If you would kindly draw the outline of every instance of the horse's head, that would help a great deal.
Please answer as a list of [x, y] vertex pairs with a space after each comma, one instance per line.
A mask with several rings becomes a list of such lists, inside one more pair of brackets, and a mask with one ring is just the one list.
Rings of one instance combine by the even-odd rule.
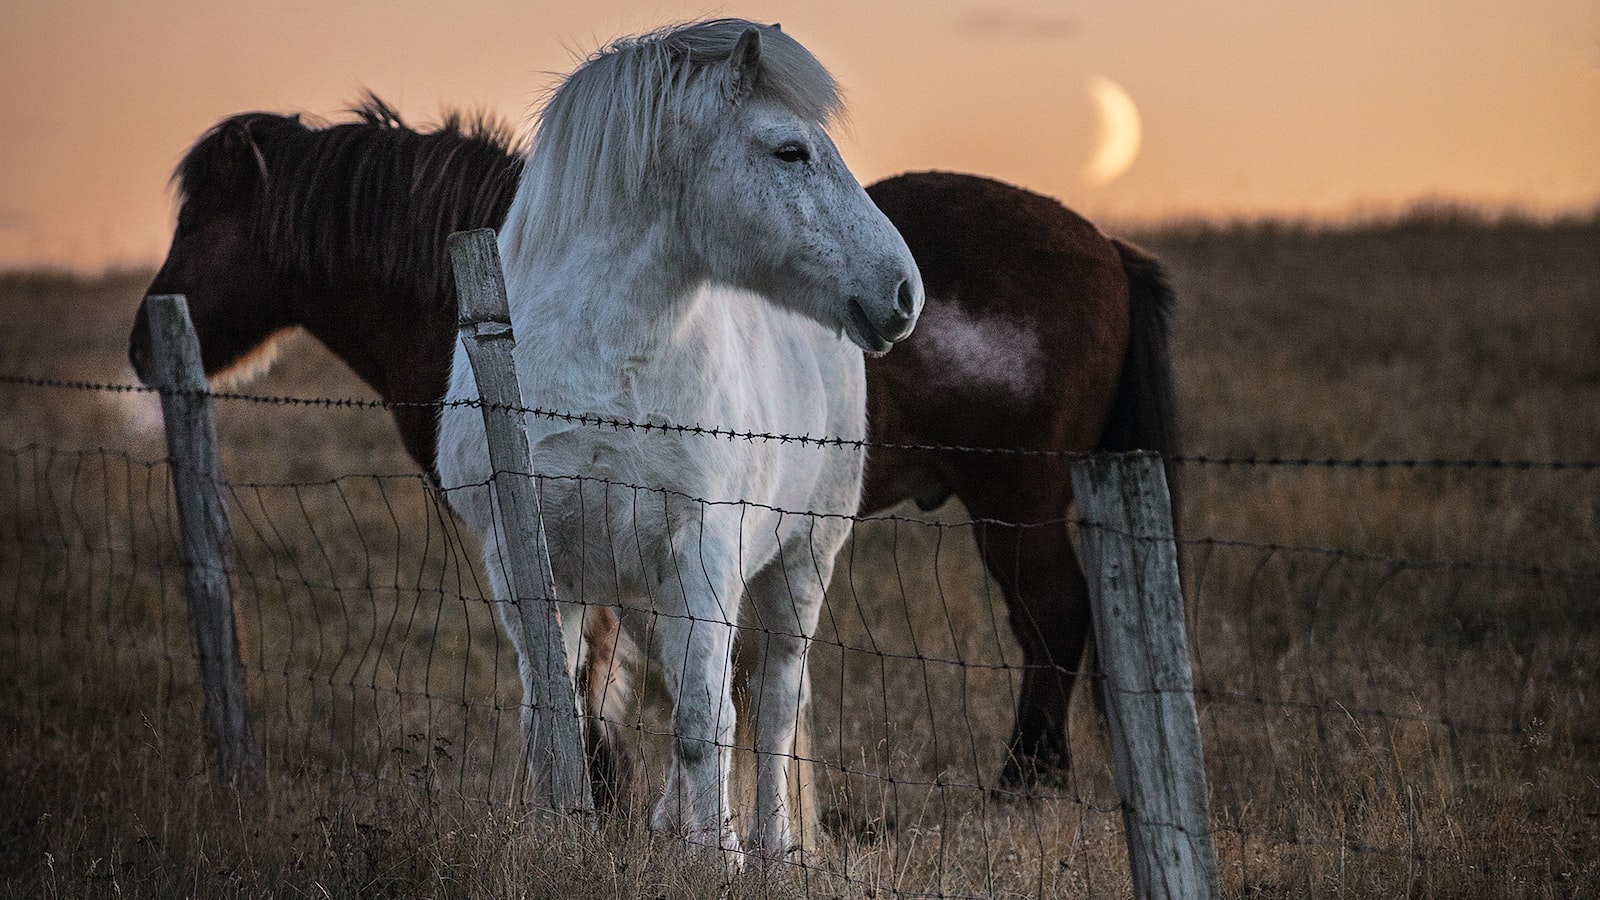
[[[180, 197], [177, 223], [169, 253], [145, 294], [185, 294], [191, 318], [200, 339], [204, 369], [209, 376], [244, 373], [270, 361], [272, 338], [290, 326], [282, 292], [274, 289], [266, 248], [255, 237], [253, 210], [271, 175], [261, 143], [286, 129], [305, 129], [296, 118], [254, 112], [226, 119], [212, 129], [186, 154], [174, 175]], [[141, 303], [129, 339], [129, 360], [142, 380], [151, 380], [151, 345], [145, 309]]]
[[[917, 266], [903, 239], [849, 171], [825, 128], [828, 119], [811, 111], [837, 105], [785, 95], [814, 87], [800, 82], [808, 65], [821, 69], [804, 49], [776, 28], [747, 27], [714, 77], [722, 82], [726, 102], [706, 133], [705, 158], [689, 172], [690, 208], [700, 220], [688, 230], [716, 277], [781, 301], [843, 333], [864, 350], [878, 355], [911, 333], [925, 298]], [[764, 82], [791, 79], [789, 87], [767, 89]], [[825, 72], [813, 81], [833, 93]]]
[[[554, 232], [601, 227], [630, 228], [630, 215], [667, 226], [645, 239], [665, 242], [685, 262], [688, 277], [754, 291], [837, 330], [869, 353], [879, 354], [910, 334], [924, 301], [920, 274], [902, 238], [845, 166], [826, 128], [842, 107], [834, 79], [806, 49], [778, 28], [727, 18], [677, 27], [618, 43], [592, 58], [557, 89], [543, 112], [530, 165], [541, 182], [555, 186], [543, 205], [570, 221], [525, 229], [527, 240], [538, 242]], [[598, 206], [610, 208], [613, 222], [576, 223]]]

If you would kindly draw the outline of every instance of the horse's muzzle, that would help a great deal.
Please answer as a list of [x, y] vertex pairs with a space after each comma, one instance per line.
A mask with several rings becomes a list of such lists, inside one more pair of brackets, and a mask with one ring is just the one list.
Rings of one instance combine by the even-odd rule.
[[910, 336], [922, 309], [923, 295], [919, 278], [904, 278], [898, 283], [893, 304], [884, 310], [881, 304], [870, 304], [863, 296], [855, 295], [848, 300], [849, 321], [846, 328], [851, 340], [869, 355], [880, 356], [889, 351], [894, 344]]
[[913, 285], [911, 279], [903, 279], [898, 286], [896, 297], [896, 307], [887, 320], [883, 333], [891, 342], [899, 342], [909, 336], [913, 329], [919, 316], [922, 304], [921, 290]]
[[848, 304], [852, 327], [847, 329], [850, 339], [868, 354], [881, 355], [887, 352], [893, 345], [894, 341], [888, 337], [871, 316], [867, 314], [858, 298], [852, 298]]

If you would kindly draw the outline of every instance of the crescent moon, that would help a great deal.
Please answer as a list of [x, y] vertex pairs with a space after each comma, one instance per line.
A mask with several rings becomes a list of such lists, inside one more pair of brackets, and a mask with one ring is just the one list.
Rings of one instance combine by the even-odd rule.
[[1095, 75], [1089, 80], [1087, 89], [1096, 107], [1100, 124], [1095, 152], [1082, 171], [1083, 178], [1093, 187], [1110, 183], [1125, 173], [1133, 164], [1139, 153], [1142, 137], [1141, 117], [1131, 97], [1119, 84], [1104, 76]]

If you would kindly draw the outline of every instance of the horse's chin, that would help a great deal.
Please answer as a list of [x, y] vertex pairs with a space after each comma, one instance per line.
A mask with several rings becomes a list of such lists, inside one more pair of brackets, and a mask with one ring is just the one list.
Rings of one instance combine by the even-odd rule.
[[848, 305], [848, 319], [840, 326], [845, 336], [868, 356], [875, 358], [885, 355], [893, 346], [894, 342], [885, 337], [865, 313], [856, 299], [851, 299]]
[[843, 336], [851, 343], [861, 350], [864, 355], [871, 358], [878, 358], [887, 354], [895, 344], [873, 333], [866, 337], [859, 335], [853, 329], [845, 328]]

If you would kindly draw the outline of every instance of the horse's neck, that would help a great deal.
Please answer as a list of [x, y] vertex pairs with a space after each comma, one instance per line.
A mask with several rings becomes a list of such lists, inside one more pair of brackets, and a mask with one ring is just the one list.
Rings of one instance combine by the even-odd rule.
[[334, 353], [385, 400], [395, 402], [425, 402], [441, 398], [448, 375], [455, 329], [453, 316], [446, 314], [447, 305], [428, 298], [401, 298], [394, 296], [393, 288], [376, 281], [367, 284], [358, 279], [334, 289], [304, 292], [296, 316], [300, 325]]
[[[518, 373], [526, 397], [567, 412], [612, 416], [634, 421], [752, 423], [757, 416], [743, 387], [751, 382], [751, 368], [770, 357], [765, 329], [759, 322], [761, 300], [704, 285], [650, 251], [645, 240], [626, 247], [601, 247], [599, 243], [574, 245], [571, 252], [544, 257], [532, 266], [516, 265], [508, 281], [513, 326], [519, 347]], [[762, 337], [757, 350], [743, 342], [751, 331]]]
[[601, 367], [642, 360], [651, 361], [681, 352], [686, 321], [692, 319], [701, 275], [685, 265], [672, 230], [662, 225], [641, 225], [607, 232], [582, 234], [538, 245], [506, 243], [506, 275], [514, 328], [536, 341], [573, 342], [581, 357]]

